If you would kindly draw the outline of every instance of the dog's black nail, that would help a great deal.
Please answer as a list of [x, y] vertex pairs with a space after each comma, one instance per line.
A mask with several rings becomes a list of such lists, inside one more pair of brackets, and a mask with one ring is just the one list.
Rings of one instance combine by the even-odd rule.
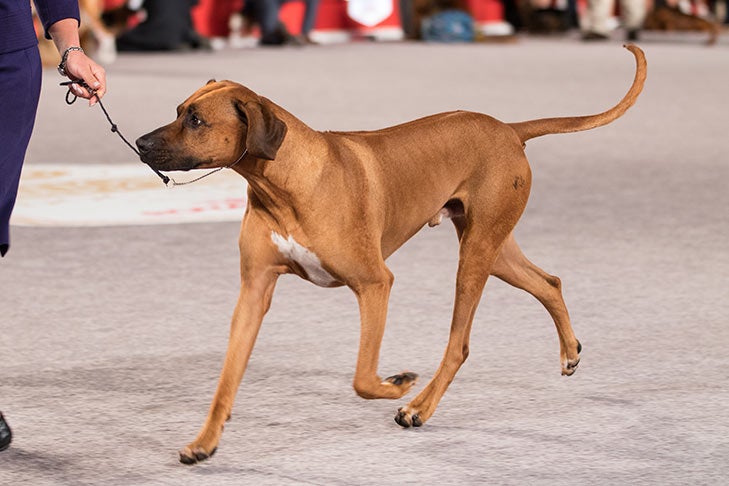
[[422, 426], [422, 422], [418, 414], [412, 416], [412, 424], [414, 427], [418, 427]]
[[580, 353], [581, 353], [582, 349], [582, 346], [580, 342], [578, 340], [577, 342], [577, 352]]
[[206, 459], [210, 456], [208, 454], [201, 452], [195, 452], [194, 454], [196, 459], [199, 461], [201, 461]]
[[404, 428], [408, 428], [412, 425], [406, 419], [406, 414], [402, 412], [399, 412], [395, 417], [394, 419], [396, 423]]
[[197, 461], [195, 458], [187, 456], [187, 455], [180, 453], [179, 457], [179, 461], [184, 464], [190, 465], [196, 463]]

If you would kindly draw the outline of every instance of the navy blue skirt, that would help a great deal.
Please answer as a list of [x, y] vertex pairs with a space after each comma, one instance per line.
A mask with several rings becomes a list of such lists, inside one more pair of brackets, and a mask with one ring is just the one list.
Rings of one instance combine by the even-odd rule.
[[42, 72], [40, 58], [37, 46], [23, 50], [0, 54], [0, 254], [4, 256], [10, 245], [9, 221], [15, 202], [24, 158], [33, 128], [40, 94]]

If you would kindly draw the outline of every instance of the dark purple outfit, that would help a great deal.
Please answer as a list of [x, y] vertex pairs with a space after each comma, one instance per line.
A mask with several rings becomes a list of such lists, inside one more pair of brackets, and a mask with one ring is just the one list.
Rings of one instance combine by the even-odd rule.
[[[33, 25], [30, 4], [27, 0], [0, 0], [0, 255], [4, 255], [9, 247], [9, 220], [15, 202], [22, 165], [33, 127], [40, 93], [41, 77], [41, 66], [36, 37]], [[78, 0], [34, 0], [47, 35], [48, 28], [57, 21], [68, 18], [79, 20]]]

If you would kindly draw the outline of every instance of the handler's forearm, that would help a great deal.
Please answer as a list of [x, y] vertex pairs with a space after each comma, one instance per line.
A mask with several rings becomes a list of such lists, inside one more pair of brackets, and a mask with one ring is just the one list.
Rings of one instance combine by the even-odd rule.
[[81, 49], [67, 50], [72, 47], [80, 47], [77, 18], [65, 18], [54, 23], [47, 28], [48, 33], [54, 42], [58, 51], [62, 54], [66, 53], [62, 60], [62, 74], [74, 81], [82, 80], [87, 87], [77, 84], [70, 85], [74, 94], [89, 100], [90, 107], [103, 97], [106, 91], [106, 82], [104, 69], [86, 55]]
[[53, 24], [48, 30], [48, 32], [56, 46], [57, 50], [62, 54], [67, 48], [80, 45], [78, 29], [78, 23], [76, 19], [69, 18], [61, 20]]

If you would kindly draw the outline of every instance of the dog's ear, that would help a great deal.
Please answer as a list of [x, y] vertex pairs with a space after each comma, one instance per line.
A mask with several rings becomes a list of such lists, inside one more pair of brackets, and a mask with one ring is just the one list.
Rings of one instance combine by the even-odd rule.
[[286, 134], [287, 130], [286, 124], [274, 114], [270, 107], [270, 102], [264, 98], [254, 101], [236, 100], [236, 108], [242, 121], [247, 124], [246, 146], [248, 153], [258, 158], [270, 160], [274, 160]]
[[210, 83], [214, 83], [217, 81], [213, 78], [211, 79], [209, 79], [206, 84], [207, 85], [212, 84]]

